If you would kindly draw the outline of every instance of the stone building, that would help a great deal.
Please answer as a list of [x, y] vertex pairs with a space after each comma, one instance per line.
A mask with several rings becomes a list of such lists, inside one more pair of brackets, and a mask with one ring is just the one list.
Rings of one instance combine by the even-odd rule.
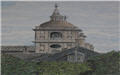
[[52, 15], [50, 16], [50, 20], [47, 22], [43, 23], [38, 26], [37, 26], [33, 29], [35, 32], [35, 40], [33, 41], [35, 44], [35, 52], [38, 53], [55, 53], [63, 51], [67, 49], [69, 49], [75, 47], [78, 42], [79, 44], [79, 46], [82, 47], [86, 48], [90, 50], [94, 50], [94, 49], [93, 45], [90, 44], [85, 42], [85, 39], [86, 37], [82, 31], [82, 30], [70, 23], [65, 19], [67, 19], [66, 16], [62, 16], [59, 12], [57, 4], [55, 4], [55, 8]]

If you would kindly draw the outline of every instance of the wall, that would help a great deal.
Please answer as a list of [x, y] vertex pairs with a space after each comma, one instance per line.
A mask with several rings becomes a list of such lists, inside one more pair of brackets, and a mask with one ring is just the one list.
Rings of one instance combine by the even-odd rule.
[[33, 53], [35, 50], [35, 46], [1, 46], [1, 52], [4, 53]]

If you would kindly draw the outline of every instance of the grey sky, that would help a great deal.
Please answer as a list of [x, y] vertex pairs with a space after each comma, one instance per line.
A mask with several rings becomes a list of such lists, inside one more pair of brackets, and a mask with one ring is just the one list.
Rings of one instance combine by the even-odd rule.
[[[78, 1], [80, 2], [57, 2], [58, 4], [59, 6], [59, 10], [62, 15], [64, 15], [68, 16], [68, 21], [81, 29], [82, 29], [86, 36], [87, 36], [86, 41], [93, 44], [95, 46], [95, 50], [101, 52], [105, 52], [113, 50], [117, 50], [119, 49], [118, 45], [119, 46], [118, 42], [120, 38], [118, 36], [118, 31], [119, 27], [118, 22], [118, 13], [119, 15], [118, 6], [119, 2], [93, 2], [82, 2]], [[50, 17], [54, 9], [54, 5], [56, 2], [40, 2], [40, 1], [38, 2], [2, 2], [2, 45], [33, 45], [32, 41], [34, 40], [34, 33], [31, 29], [38, 25], [49, 20], [49, 15]]]

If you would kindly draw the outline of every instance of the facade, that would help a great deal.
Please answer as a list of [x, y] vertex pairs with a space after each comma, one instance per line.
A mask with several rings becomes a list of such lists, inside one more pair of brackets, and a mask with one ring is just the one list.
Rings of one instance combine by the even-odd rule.
[[86, 48], [90, 50], [94, 50], [94, 49], [93, 45], [90, 44], [85, 42], [85, 39], [86, 37], [82, 31], [82, 30], [72, 24], [68, 22], [67, 22], [66, 18], [67, 20], [66, 16], [62, 16], [59, 12], [57, 4], [55, 4], [55, 8], [53, 14], [50, 16], [50, 20], [47, 22], [43, 23], [38, 26], [37, 26], [33, 29], [35, 32], [35, 40], [33, 41], [35, 44], [35, 53], [57, 53], [65, 50], [68, 49], [72, 48], [76, 46], [76, 44], [79, 44], [80, 47], [82, 47]]

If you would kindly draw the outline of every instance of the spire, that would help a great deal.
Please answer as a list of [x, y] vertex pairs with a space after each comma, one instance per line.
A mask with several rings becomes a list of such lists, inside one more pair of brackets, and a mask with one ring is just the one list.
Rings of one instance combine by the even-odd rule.
[[56, 2], [55, 5], [56, 10], [58, 6]]
[[55, 6], [55, 8], [52, 15], [50, 17], [52, 21], [65, 21], [66, 20], [66, 16], [62, 16], [59, 12], [57, 3], [56, 2], [54, 8]]

